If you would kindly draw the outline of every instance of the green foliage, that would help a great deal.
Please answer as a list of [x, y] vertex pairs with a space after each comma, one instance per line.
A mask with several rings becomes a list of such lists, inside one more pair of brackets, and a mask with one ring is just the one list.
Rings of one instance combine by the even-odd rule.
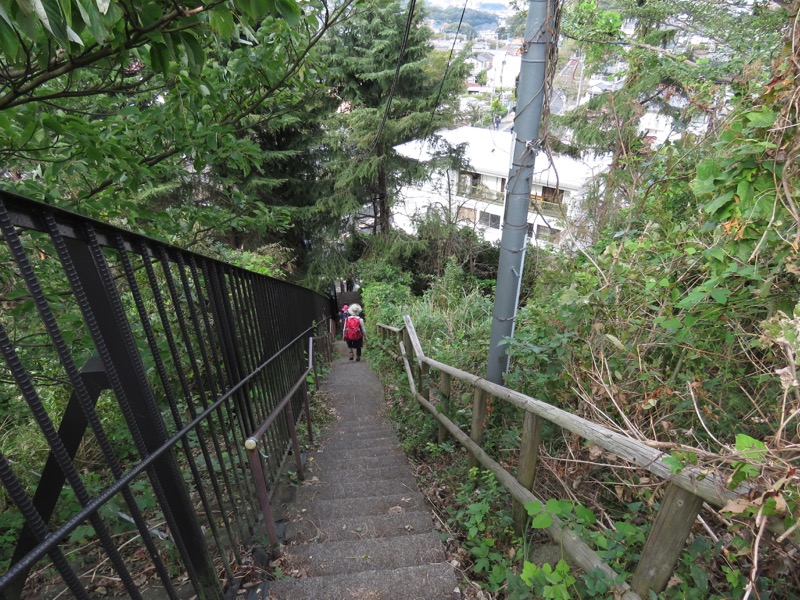
[[574, 597], [571, 589], [576, 581], [567, 562], [562, 559], [557, 564], [555, 568], [546, 563], [540, 567], [525, 560], [521, 576], [522, 580], [534, 589], [537, 597], [558, 600], [569, 600]]
[[469, 471], [468, 479], [464, 481], [456, 495], [456, 504], [452, 518], [453, 522], [465, 531], [464, 546], [474, 558], [474, 571], [486, 578], [488, 590], [496, 590], [503, 584], [509, 560], [496, 548], [497, 542], [496, 536], [509, 536], [512, 519], [507, 509], [509, 502], [508, 493], [496, 480], [492, 473], [474, 468]]
[[490, 12], [468, 8], [465, 10], [455, 6], [442, 7], [432, 6], [429, 10], [429, 17], [432, 21], [440, 23], [453, 24], [464, 23], [476, 28], [487, 25], [496, 25], [498, 21], [497, 16]]

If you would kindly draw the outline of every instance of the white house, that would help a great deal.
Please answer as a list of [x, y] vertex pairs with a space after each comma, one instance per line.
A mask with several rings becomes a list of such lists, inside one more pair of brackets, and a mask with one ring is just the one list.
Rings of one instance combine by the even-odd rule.
[[[511, 161], [513, 132], [464, 126], [456, 129], [437, 132], [437, 137], [454, 147], [463, 145], [467, 165], [457, 169], [435, 169], [427, 181], [419, 186], [403, 188], [394, 209], [393, 222], [395, 226], [410, 232], [415, 230], [414, 219], [430, 210], [439, 210], [460, 224], [480, 230], [487, 241], [495, 242], [500, 241], [508, 174]], [[535, 161], [528, 221], [528, 235], [532, 242], [539, 244], [558, 243], [567, 218], [576, 209], [576, 202], [585, 191], [588, 183], [608, 166], [608, 160], [580, 161], [564, 156], [553, 156], [552, 164], [544, 154], [540, 154]], [[396, 147], [396, 151], [406, 157], [424, 162], [429, 162], [437, 149], [435, 140], [409, 142]]]

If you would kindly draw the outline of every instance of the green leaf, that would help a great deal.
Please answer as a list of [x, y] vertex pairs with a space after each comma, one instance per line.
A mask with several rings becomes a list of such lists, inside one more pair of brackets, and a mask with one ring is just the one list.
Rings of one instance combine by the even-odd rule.
[[182, 37], [184, 48], [186, 52], [191, 74], [198, 75], [202, 70], [205, 60], [205, 55], [200, 43], [196, 37], [190, 32], [183, 32]]
[[573, 506], [571, 502], [567, 500], [563, 500], [552, 498], [547, 500], [546, 505], [546, 510], [553, 515], [561, 515], [565, 514], [571, 510]]
[[606, 337], [615, 347], [624, 352], [628, 351], [627, 350], [623, 343], [615, 336], [611, 334], [605, 334]]
[[520, 576], [525, 583], [529, 586], [533, 586], [533, 578], [536, 576], [540, 569], [537, 565], [526, 560], [524, 564], [522, 572]]
[[34, 11], [44, 26], [63, 47], [66, 47], [68, 43], [67, 34], [64, 21], [57, 0], [33, 0]]
[[578, 521], [586, 525], [590, 525], [596, 523], [596, 518], [593, 512], [589, 509], [579, 504], [575, 506], [575, 513]]
[[230, 38], [236, 30], [233, 15], [230, 10], [224, 9], [216, 8], [210, 12], [209, 21], [211, 29], [217, 33], [221, 38]]
[[684, 460], [679, 456], [671, 455], [667, 455], [662, 459], [663, 463], [667, 465], [671, 472], [676, 474], [681, 472], [685, 468]]
[[745, 116], [751, 125], [755, 127], [771, 127], [774, 123], [776, 118], [776, 114], [766, 107], [758, 111], [752, 111], [745, 114]]
[[670, 318], [659, 323], [659, 325], [665, 329], [670, 333], [674, 333], [682, 328], [683, 326], [682, 322], [676, 318]]
[[524, 504], [524, 506], [530, 517], [540, 513], [544, 510], [544, 506], [539, 500], [535, 500]]
[[545, 512], [541, 512], [532, 519], [531, 526], [534, 529], [545, 529], [552, 525], [553, 521], [553, 517], [549, 513]]
[[[734, 193], [732, 190], [719, 196], [707, 203], [703, 204], [703, 211], [708, 214], [714, 214], [727, 205], [733, 199]], [[715, 191], [711, 189], [709, 193]]]
[[270, 9], [270, 0], [250, 0], [250, 14], [255, 17], [260, 17], [266, 14]]
[[6, 22], [9, 26], [13, 28], [13, 24], [4, 7], [0, 3], [0, 18]]
[[723, 288], [718, 288], [711, 291], [710, 295], [717, 303], [722, 304], [726, 304], [731, 292], [730, 290]]
[[735, 444], [736, 450], [752, 460], [760, 460], [767, 454], [767, 448], [764, 443], [745, 434], [737, 434]]
[[278, 14], [292, 26], [296, 26], [300, 23], [301, 11], [297, 3], [292, 0], [274, 0], [274, 6]]
[[103, 22], [102, 17], [93, 1], [91, 0], [76, 0], [77, 5], [82, 19], [89, 29], [91, 34], [97, 42], [101, 44], [105, 42], [108, 37], [108, 30]]
[[66, 32], [69, 40], [82, 46], [85, 45], [84, 44], [81, 38], [70, 26], [66, 27]]
[[676, 304], [677, 307], [683, 309], [690, 309], [702, 303], [707, 297], [707, 292], [702, 289], [693, 289], [686, 297]]
[[150, 63], [153, 70], [159, 73], [166, 74], [168, 70], [169, 62], [169, 50], [165, 44], [157, 43], [155, 42], [150, 44]]
[[737, 189], [736, 194], [741, 202], [749, 204], [753, 197], [753, 186], [749, 181], [745, 180], [740, 180], [737, 185]]
[[18, 38], [13, 29], [3, 22], [0, 22], [0, 49], [10, 62], [15, 63], [20, 48]]

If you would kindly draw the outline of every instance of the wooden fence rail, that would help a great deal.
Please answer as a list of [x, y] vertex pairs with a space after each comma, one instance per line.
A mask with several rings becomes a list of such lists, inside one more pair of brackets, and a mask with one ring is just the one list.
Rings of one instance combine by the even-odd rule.
[[[516, 526], [521, 527], [527, 518], [523, 504], [539, 499], [532, 493], [541, 436], [541, 424], [546, 420], [658, 476], [669, 484], [630, 585], [624, 582], [615, 584], [620, 597], [630, 600], [648, 596], [650, 591], [660, 593], [666, 586], [704, 501], [717, 506], [722, 506], [746, 493], [745, 487], [732, 491], [726, 488], [724, 479], [688, 466], [677, 474], [672, 472], [664, 459], [667, 455], [639, 441], [556, 407], [425, 356], [410, 317], [404, 316], [405, 327], [399, 328], [377, 323], [378, 337], [384, 350], [396, 360], [402, 360], [412, 393], [418, 402], [439, 421], [439, 442], [450, 434], [471, 452], [470, 466], [481, 465], [492, 472], [509, 491], [516, 502], [513, 510]], [[480, 447], [486, 412], [486, 402], [489, 397], [503, 400], [523, 410], [521, 445], [516, 479]], [[613, 581], [619, 581], [615, 572], [582, 540], [552, 515], [554, 521], [547, 531], [577, 565], [587, 573], [599, 567]], [[473, 387], [473, 404], [471, 430], [469, 436], [449, 419], [452, 377]], [[429, 369], [439, 371], [438, 388], [435, 394], [429, 393], [433, 382]], [[431, 402], [431, 396], [440, 398], [438, 403]]]

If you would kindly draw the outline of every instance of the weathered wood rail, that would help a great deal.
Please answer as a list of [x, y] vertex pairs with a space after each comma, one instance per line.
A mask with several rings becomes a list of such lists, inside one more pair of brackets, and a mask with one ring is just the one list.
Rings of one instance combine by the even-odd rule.
[[[722, 506], [745, 493], [745, 489], [729, 490], [720, 478], [693, 468], [686, 468], [675, 474], [663, 460], [667, 455], [639, 441], [556, 407], [425, 356], [411, 319], [405, 315], [403, 328], [377, 323], [378, 335], [382, 348], [392, 357], [403, 362], [412, 393], [418, 402], [439, 421], [439, 442], [444, 441], [449, 433], [470, 451], [470, 466], [480, 465], [494, 474], [515, 499], [514, 516], [517, 527], [521, 530], [527, 518], [524, 504], [538, 499], [532, 491], [541, 437], [541, 423], [546, 420], [656, 475], [668, 484], [655, 521], [630, 584], [623, 582], [616, 584], [616, 590], [623, 599], [632, 600], [664, 591], [704, 501], [716, 506]], [[523, 410], [522, 433], [516, 477], [507, 471], [480, 447], [485, 423], [486, 405], [489, 396], [505, 401]], [[577, 565], [587, 573], [599, 567], [612, 581], [618, 581], [617, 574], [576, 534], [565, 527], [554, 514], [553, 522], [547, 531]], [[473, 387], [472, 422], [469, 436], [449, 419], [452, 377]], [[434, 384], [430, 369], [438, 370], [438, 402], [431, 402], [431, 388]]]

